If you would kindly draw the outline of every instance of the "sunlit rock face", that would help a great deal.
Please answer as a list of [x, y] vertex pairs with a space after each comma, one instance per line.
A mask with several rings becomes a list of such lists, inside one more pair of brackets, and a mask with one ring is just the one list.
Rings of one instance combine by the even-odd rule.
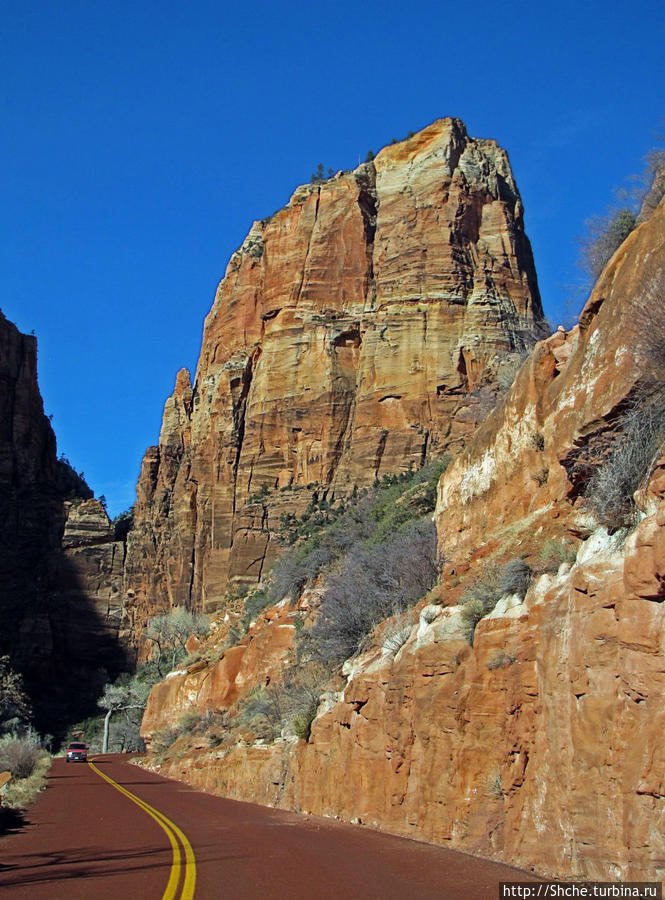
[[131, 536], [126, 573], [127, 617], [138, 629], [149, 613], [171, 604], [213, 610], [229, 589], [258, 580], [279, 552], [273, 537], [283, 512], [300, 513], [314, 496], [335, 499], [385, 474], [399, 472], [459, 443], [485, 414], [503, 370], [530, 347], [543, 319], [529, 243], [524, 233], [521, 203], [505, 152], [492, 141], [471, 139], [458, 119], [442, 119], [404, 142], [387, 147], [370, 163], [321, 183], [299, 187], [286, 207], [254, 225], [239, 250], [233, 254], [205, 324], [201, 354], [193, 386], [183, 370], [165, 409], [159, 445], [146, 451], [137, 492], [136, 527]]
[[[419, 603], [401, 646], [374, 645], [350, 661], [322, 696], [307, 742], [286, 734], [269, 744], [232, 734], [217, 746], [192, 738], [185, 754], [172, 755], [163, 767], [169, 774], [221, 795], [346, 819], [498, 859], [559, 877], [661, 881], [665, 875], [665, 755], [663, 740], [665, 700], [665, 458], [656, 459], [648, 483], [635, 493], [639, 520], [631, 532], [609, 532], [595, 521], [583, 496], [589, 472], [600, 461], [639, 382], [652, 376], [654, 339], [663, 334], [662, 299], [665, 280], [665, 201], [661, 203], [610, 260], [574, 330], [559, 332], [539, 344], [521, 370], [501, 409], [491, 415], [440, 480], [436, 521], [445, 566], [440, 584]], [[509, 560], [523, 559], [537, 572], [549, 556], [548, 570], [534, 577], [525, 597], [506, 595], [476, 626], [472, 646], [467, 638], [459, 599], [466, 583]], [[189, 684], [191, 704], [200, 710], [230, 704], [228, 692], [196, 695], [197, 680], [232, 660], [261, 635], [262, 654], [272, 666], [282, 639], [276, 609], [236, 647], [223, 650], [195, 672], [183, 673], [178, 697]], [[166, 687], [159, 687], [144, 732], [171, 721]], [[261, 683], [261, 663], [251, 670], [255, 685]]]

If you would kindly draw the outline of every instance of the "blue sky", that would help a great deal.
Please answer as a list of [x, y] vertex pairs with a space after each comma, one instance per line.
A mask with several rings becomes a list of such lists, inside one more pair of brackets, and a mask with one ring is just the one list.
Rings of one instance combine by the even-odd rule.
[[2, 208], [0, 309], [25, 332], [35, 331], [39, 341], [39, 379], [47, 413], [52, 414], [59, 446], [115, 514], [132, 503], [142, 453], [158, 437], [162, 408], [180, 366], [195, 367], [204, 319], [231, 252], [241, 243], [253, 220], [277, 210], [318, 165], [348, 169], [392, 140], [448, 114], [462, 118], [472, 136], [494, 138], [508, 150], [523, 200], [546, 312], [554, 324], [570, 316], [567, 300], [575, 277], [576, 242], [589, 215], [602, 213], [654, 143], [665, 114], [665, 7], [661, 0], [491, 3], [405, 2], [312, 4], [255, 1], [250, 5], [196, 1], [1, 2], [0, 62]]

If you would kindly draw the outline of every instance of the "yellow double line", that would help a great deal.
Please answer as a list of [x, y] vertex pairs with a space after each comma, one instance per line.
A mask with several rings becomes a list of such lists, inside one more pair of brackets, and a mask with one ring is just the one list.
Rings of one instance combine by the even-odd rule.
[[172, 863], [169, 879], [161, 900], [175, 900], [181, 878], [182, 862], [181, 844], [185, 855], [184, 878], [179, 900], [193, 900], [196, 878], [196, 867], [194, 853], [189, 841], [181, 829], [160, 812], [143, 800], [116, 782], [95, 766], [90, 760], [87, 764], [102, 778], [151, 816], [167, 834], [172, 848]]

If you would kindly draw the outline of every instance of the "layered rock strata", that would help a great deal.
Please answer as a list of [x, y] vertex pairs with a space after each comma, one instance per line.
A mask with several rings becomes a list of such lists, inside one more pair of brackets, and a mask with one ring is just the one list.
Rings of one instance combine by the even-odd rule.
[[543, 318], [530, 249], [523, 227], [522, 206], [506, 155], [494, 142], [470, 138], [459, 120], [444, 118], [402, 143], [383, 149], [374, 161], [320, 183], [298, 187], [286, 208], [253, 225], [241, 248], [232, 257], [205, 324], [202, 350], [193, 386], [183, 370], [165, 410], [159, 445], [146, 452], [137, 491], [136, 526], [131, 536], [126, 573], [129, 620], [137, 623], [166, 605], [212, 610], [230, 589], [256, 582], [278, 553], [270, 534], [278, 529], [280, 514], [301, 512], [313, 498], [336, 499], [386, 473], [400, 472], [457, 443], [486, 413], [487, 398], [517, 358], [530, 347]]
[[[653, 371], [662, 332], [662, 296], [665, 283], [665, 200], [610, 260], [573, 332], [560, 331], [540, 344], [521, 370], [502, 407], [495, 411], [441, 479], [435, 520], [446, 565], [442, 582], [423, 603], [402, 647], [372, 649], [344, 666], [345, 685], [323, 696], [307, 742], [286, 736], [272, 744], [229, 741], [214, 749], [203, 743], [167, 763], [169, 773], [226, 796], [340, 817], [508, 861], [547, 874], [597, 879], [662, 880], [665, 870], [662, 722], [665, 708], [665, 458], [655, 464], [647, 487], [635, 493], [640, 522], [628, 535], [599, 528], [583, 498], [591, 472], [602, 461], [641, 382], [663, 375]], [[538, 572], [525, 596], [505, 595], [477, 625], [470, 645], [459, 596], [464, 585], [513, 558], [524, 559]], [[168, 721], [169, 708], [161, 710], [160, 724]]]

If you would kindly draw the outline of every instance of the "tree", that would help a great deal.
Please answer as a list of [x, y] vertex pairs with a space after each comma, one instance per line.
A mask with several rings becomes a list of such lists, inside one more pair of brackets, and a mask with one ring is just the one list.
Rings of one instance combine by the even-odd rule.
[[205, 615], [192, 613], [183, 608], [178, 608], [167, 614], [155, 616], [147, 627], [146, 638], [153, 643], [154, 647], [153, 659], [161, 676], [174, 669], [179, 661], [186, 653], [186, 642], [192, 634], [207, 634], [209, 619]]
[[102, 752], [107, 754], [109, 744], [110, 724], [113, 714], [122, 711], [126, 713], [131, 710], [144, 710], [151, 688], [150, 684], [139, 680], [135, 677], [125, 684], [114, 684], [110, 683], [105, 686], [104, 693], [98, 701], [99, 708], [106, 709], [102, 746]]
[[25, 722], [30, 719], [32, 712], [30, 702], [24, 689], [22, 676], [12, 669], [9, 656], [0, 656], [0, 731], [4, 730], [3, 725], [11, 721]]

